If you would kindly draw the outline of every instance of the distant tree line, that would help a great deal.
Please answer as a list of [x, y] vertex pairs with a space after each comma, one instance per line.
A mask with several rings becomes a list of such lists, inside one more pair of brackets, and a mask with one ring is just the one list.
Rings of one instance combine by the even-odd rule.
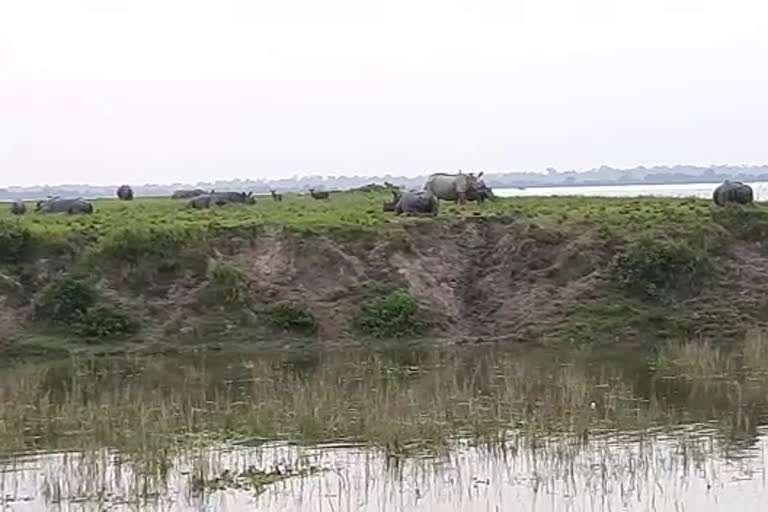
[[[627, 169], [617, 169], [605, 166], [587, 171], [559, 171], [550, 167], [546, 172], [485, 172], [485, 183], [493, 188], [649, 184], [719, 183], [726, 179], [746, 181], [768, 181], [768, 165], [758, 166], [719, 166], [703, 167], [679, 165], [675, 166], [638, 167]], [[411, 177], [387, 175], [381, 176], [349, 176], [325, 177], [320, 175], [269, 180], [265, 179], [240, 179], [210, 182], [136, 185], [132, 187], [136, 197], [159, 196], [169, 196], [175, 189], [189, 188], [214, 189], [218, 191], [245, 191], [267, 195], [273, 190], [281, 192], [293, 192], [306, 191], [310, 188], [321, 190], [344, 190], [381, 185], [386, 183], [405, 188], [422, 188], [427, 173], [421, 176]], [[51, 196], [94, 198], [114, 197], [118, 184], [110, 186], [96, 186], [84, 184], [71, 185], [18, 187], [0, 188], [0, 200], [25, 199], [38, 199]]]

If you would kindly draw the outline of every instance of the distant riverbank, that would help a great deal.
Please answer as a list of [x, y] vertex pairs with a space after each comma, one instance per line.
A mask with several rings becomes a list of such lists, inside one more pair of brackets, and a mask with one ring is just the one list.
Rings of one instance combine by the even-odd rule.
[[[557, 185], [552, 185], [529, 187], [494, 187], [494, 192], [501, 197], [532, 196], [582, 196], [627, 197], [649, 196], [666, 197], [694, 197], [708, 199], [712, 197], [712, 192], [721, 182], [700, 182], [696, 183], [652, 184], [634, 184], [582, 185], [576, 184], [567, 186]], [[768, 181], [746, 181], [755, 190], [755, 201], [768, 200]], [[60, 194], [68, 197], [82, 197], [92, 199], [106, 199], [115, 197], [113, 193], [105, 194], [90, 194], [72, 192], [68, 194]], [[137, 196], [148, 198], [163, 198], [171, 195], [155, 193], [144, 195], [138, 192]], [[257, 190], [253, 194], [269, 199], [269, 193]], [[36, 200], [44, 197], [44, 195], [39, 197], [25, 196], [24, 200]], [[0, 203], [6, 203], [13, 200], [9, 198], [0, 197]]]
[[[712, 193], [719, 184], [719, 183], [658, 184], [608, 185], [543, 186], [523, 188], [500, 188], [494, 189], [494, 193], [502, 197], [531, 196], [583, 196], [626, 197], [650, 196], [667, 197], [694, 197], [708, 199], [712, 197]], [[755, 201], [768, 200], [768, 182], [747, 182], [753, 189], [755, 193]]]

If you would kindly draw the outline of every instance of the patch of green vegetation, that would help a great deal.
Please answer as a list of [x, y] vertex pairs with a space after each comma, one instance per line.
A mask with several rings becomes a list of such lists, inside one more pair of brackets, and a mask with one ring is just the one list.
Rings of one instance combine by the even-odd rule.
[[80, 335], [91, 338], [106, 338], [120, 336], [137, 332], [139, 328], [138, 322], [129, 315], [124, 312], [117, 309], [110, 305], [102, 304], [89, 309], [77, 319], [75, 327], [76, 332]]
[[187, 226], [170, 224], [165, 226], [153, 226], [131, 225], [115, 231], [106, 236], [103, 240], [99, 251], [101, 255], [105, 257], [136, 264], [149, 257], [162, 257], [179, 252], [182, 248], [203, 242], [204, 234], [202, 230], [191, 226]]
[[288, 331], [313, 332], [317, 329], [317, 323], [313, 314], [305, 308], [298, 304], [293, 302], [281, 302], [269, 305], [266, 310], [266, 315], [269, 322], [276, 327]]
[[128, 283], [137, 291], [147, 291], [158, 287], [162, 288], [162, 283], [183, 274], [188, 273], [201, 278], [205, 273], [208, 249], [206, 231], [198, 226], [189, 226], [181, 224], [171, 225], [130, 225], [107, 235], [93, 251], [90, 258], [91, 263], [97, 267], [106, 261], [115, 263], [122, 268], [120, 272]]
[[207, 304], [225, 304], [232, 305], [242, 303], [245, 298], [245, 279], [243, 273], [235, 267], [221, 262], [216, 262], [208, 274], [208, 280], [201, 290], [201, 300]]
[[44, 288], [35, 304], [35, 313], [37, 317], [45, 322], [66, 326], [74, 332], [85, 337], [102, 338], [133, 333], [137, 331], [139, 327], [138, 323], [127, 314], [109, 304], [97, 304], [99, 297], [95, 289], [84, 279], [76, 277], [65, 276]]
[[366, 334], [377, 338], [388, 337], [402, 337], [415, 334], [424, 329], [424, 323], [420, 318], [420, 309], [416, 300], [408, 293], [404, 291], [395, 291], [383, 296], [367, 301], [362, 306], [358, 323], [360, 330]]
[[44, 289], [35, 304], [35, 313], [38, 318], [55, 323], [71, 324], [79, 320], [97, 300], [97, 293], [89, 283], [83, 279], [75, 277], [66, 276], [55, 281]]
[[16, 264], [25, 259], [31, 251], [35, 238], [30, 229], [18, 222], [4, 221], [0, 221], [0, 263]]
[[630, 243], [618, 253], [612, 265], [611, 274], [618, 283], [629, 290], [648, 297], [658, 297], [667, 292], [681, 292], [690, 293], [702, 285], [712, 272], [711, 256], [693, 247], [689, 241], [684, 239], [668, 239], [664, 237], [643, 236]]

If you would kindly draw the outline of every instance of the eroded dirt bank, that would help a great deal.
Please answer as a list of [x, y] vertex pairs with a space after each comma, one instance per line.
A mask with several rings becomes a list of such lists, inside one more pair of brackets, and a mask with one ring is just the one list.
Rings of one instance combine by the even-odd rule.
[[202, 240], [183, 241], [158, 248], [146, 243], [121, 255], [113, 251], [60, 251], [4, 266], [0, 278], [0, 341], [7, 352], [29, 347], [124, 346], [172, 346], [233, 341], [255, 343], [356, 343], [377, 338], [426, 338], [442, 342], [645, 343], [669, 338], [698, 336], [725, 339], [740, 336], [767, 320], [768, 259], [758, 241], [732, 236], [724, 229], [684, 233], [673, 229], [637, 239], [594, 222], [542, 225], [499, 216], [410, 222], [372, 229], [351, 228], [305, 231], [275, 227], [219, 230]]

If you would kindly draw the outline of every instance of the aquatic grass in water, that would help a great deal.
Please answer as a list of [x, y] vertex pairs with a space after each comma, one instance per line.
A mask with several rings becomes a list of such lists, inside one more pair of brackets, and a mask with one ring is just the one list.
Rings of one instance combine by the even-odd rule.
[[[529, 499], [543, 492], [565, 493], [586, 500], [590, 493], [608, 500], [619, 499], [612, 482], [623, 482], [645, 500], [663, 474], [666, 500], [670, 491], [685, 495], [674, 478], [721, 457], [746, 456], [762, 440], [760, 427], [768, 411], [768, 379], [757, 375], [744, 379], [739, 348], [734, 355], [715, 351], [713, 346], [699, 342], [670, 348], [666, 360], [676, 361], [657, 377], [633, 357], [609, 360], [596, 350], [506, 352], [490, 348], [367, 353], [359, 351], [323, 352], [301, 360], [260, 354], [207, 354], [196, 357], [94, 359], [23, 365], [0, 369], [0, 442], [6, 459], [25, 465], [13, 452], [35, 450], [76, 450], [36, 461], [47, 469], [45, 484], [50, 501], [81, 499], [102, 505], [120, 495], [149, 509], [153, 500], [163, 504], [169, 489], [190, 489], [184, 499], [220, 501], [225, 495], [253, 499], [254, 491], [263, 491], [258, 500], [285, 500], [290, 493], [270, 494], [270, 489], [299, 489], [314, 485], [328, 486], [365, 468], [379, 483], [401, 478], [374, 468], [387, 466], [423, 491], [430, 489], [428, 474], [461, 481], [469, 490], [501, 485], [508, 471], [517, 476], [518, 499]], [[439, 495], [449, 489], [438, 486], [422, 494], [425, 503], [444, 503]], [[267, 440], [299, 441], [299, 446], [274, 447]], [[716, 380], [703, 376], [730, 360]], [[464, 468], [467, 480], [458, 480], [451, 467]], [[22, 469], [1, 477], [7, 480], [27, 475]], [[703, 482], [715, 484], [718, 476], [709, 471]], [[352, 497], [350, 487], [339, 487], [339, 496]], [[336, 446], [312, 447], [318, 442], [336, 440]], [[693, 374], [692, 368], [701, 368], [696, 379], [678, 377]], [[369, 503], [388, 503], [383, 494]]]
[[675, 375], [679, 375], [691, 378], [710, 378], [726, 374], [732, 369], [731, 365], [734, 354], [727, 354], [708, 340], [699, 339], [682, 342], [674, 342], [660, 348], [656, 362], [657, 368]]
[[[452, 351], [425, 356], [415, 365], [390, 362], [388, 357], [357, 352], [324, 356], [297, 372], [264, 357], [220, 357], [208, 356], [205, 360], [184, 364], [168, 359], [73, 361], [41, 366], [25, 365], [0, 372], [0, 442], [6, 451], [109, 445], [141, 458], [174, 453], [188, 445], [208, 440], [281, 437], [307, 442], [344, 438], [364, 439], [392, 453], [417, 449], [442, 450], [455, 435], [464, 434], [481, 439], [494, 439], [500, 431], [513, 427], [534, 433], [579, 432], [608, 428], [641, 428], [678, 422], [677, 409], [664, 394], [648, 396], [638, 384], [613, 365], [604, 366], [596, 372], [586, 355], [575, 359], [561, 353], [563, 364], [550, 358], [491, 351], [468, 352]], [[689, 394], [707, 384], [707, 392], [697, 400], [730, 395], [738, 375], [721, 374], [721, 358], [694, 344], [659, 357], [674, 362], [671, 375], [723, 376], [719, 384], [691, 382]], [[701, 420], [713, 419], [711, 404], [702, 402], [695, 412]], [[751, 383], [763, 390], [768, 382]]]
[[751, 373], [764, 374], [768, 371], [768, 336], [761, 331], [753, 330], [747, 336], [743, 345], [742, 353], [743, 357], [743, 364], [746, 370]]

